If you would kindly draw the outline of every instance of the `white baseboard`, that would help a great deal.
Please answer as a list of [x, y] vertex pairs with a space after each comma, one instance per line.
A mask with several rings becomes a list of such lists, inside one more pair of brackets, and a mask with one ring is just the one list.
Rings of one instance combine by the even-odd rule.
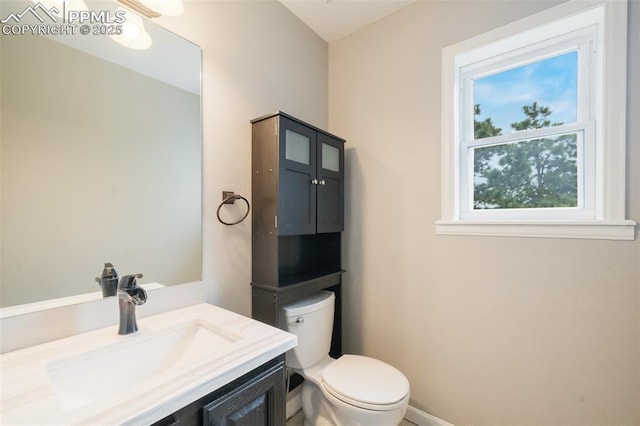
[[450, 423], [411, 406], [409, 406], [405, 415], [405, 419], [419, 426], [455, 426]]

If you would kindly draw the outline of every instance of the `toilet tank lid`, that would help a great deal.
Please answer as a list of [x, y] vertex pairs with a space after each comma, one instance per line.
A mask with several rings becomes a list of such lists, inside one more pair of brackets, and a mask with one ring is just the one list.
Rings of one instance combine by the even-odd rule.
[[324, 308], [328, 305], [334, 303], [335, 296], [333, 292], [327, 291], [323, 291], [291, 303], [282, 305], [281, 308], [284, 312], [286, 316], [296, 316], [310, 313]]
[[362, 405], [362, 403], [373, 406], [387, 406], [400, 402], [409, 394], [410, 388], [407, 378], [396, 368], [382, 361], [372, 358], [356, 355], [343, 355], [323, 370], [322, 377], [325, 385], [337, 398], [349, 400], [355, 405]]

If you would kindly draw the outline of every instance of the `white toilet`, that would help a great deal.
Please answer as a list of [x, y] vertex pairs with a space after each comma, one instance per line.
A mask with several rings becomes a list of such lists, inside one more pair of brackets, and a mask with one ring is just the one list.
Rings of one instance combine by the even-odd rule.
[[395, 426], [400, 423], [408, 406], [410, 389], [408, 380], [400, 371], [386, 363], [369, 357], [353, 355], [344, 355], [337, 360], [328, 356], [332, 334], [335, 298], [334, 293], [324, 291], [302, 300], [282, 306], [281, 327], [298, 337], [298, 346], [286, 354], [286, 364], [304, 377], [305, 381], [302, 386], [302, 403], [306, 426]]

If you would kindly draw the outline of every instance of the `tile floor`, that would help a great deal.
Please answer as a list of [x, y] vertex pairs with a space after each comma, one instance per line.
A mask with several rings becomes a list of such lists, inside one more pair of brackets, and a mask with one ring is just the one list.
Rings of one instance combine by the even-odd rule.
[[[303, 426], [304, 424], [304, 417], [302, 411], [299, 411], [299, 412], [287, 421], [286, 426]], [[403, 420], [399, 426], [415, 426], [415, 424], [410, 422], [406, 420]]]
[[303, 426], [304, 424], [304, 417], [302, 411], [299, 411], [298, 413], [291, 418], [286, 422], [286, 426]]

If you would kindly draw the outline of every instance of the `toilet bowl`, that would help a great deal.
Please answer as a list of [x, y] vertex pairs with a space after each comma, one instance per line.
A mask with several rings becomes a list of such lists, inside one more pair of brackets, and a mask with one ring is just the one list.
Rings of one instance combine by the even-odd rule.
[[328, 355], [330, 346], [335, 302], [335, 293], [324, 291], [307, 298], [281, 307], [282, 311], [280, 326], [298, 337], [298, 345], [286, 354], [286, 364], [302, 375], [305, 380], [302, 386], [302, 405], [305, 418], [305, 426], [397, 426], [401, 421], [408, 406], [410, 390], [408, 380], [400, 371], [388, 364], [373, 358], [356, 355], [345, 355], [335, 360]]

